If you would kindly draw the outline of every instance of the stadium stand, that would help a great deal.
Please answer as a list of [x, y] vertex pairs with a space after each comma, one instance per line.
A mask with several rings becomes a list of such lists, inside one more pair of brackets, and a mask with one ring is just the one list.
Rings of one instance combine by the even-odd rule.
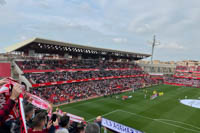
[[[8, 52], [13, 52], [19, 54], [18, 58], [11, 59], [12, 65], [19, 77], [19, 81], [16, 81], [11, 78], [0, 80], [0, 90], [1, 96], [6, 97], [6, 100], [3, 100], [2, 108], [0, 110], [0, 131], [5, 132], [10, 132], [10, 130], [18, 132], [40, 133], [53, 132], [58, 131], [63, 129], [67, 132], [74, 133], [78, 133], [77, 130], [84, 130], [84, 126], [88, 129], [95, 127], [97, 132], [100, 132], [99, 123], [101, 123], [101, 118], [96, 119], [93, 124], [88, 123], [81, 117], [69, 113], [65, 113], [58, 109], [54, 113], [51, 105], [57, 106], [58, 105], [70, 103], [102, 96], [111, 96], [115, 94], [119, 94], [126, 91], [134, 90], [154, 85], [158, 83], [156, 79], [152, 79], [148, 73], [147, 73], [138, 65], [133, 61], [148, 57], [151, 55], [129, 52], [98, 48], [84, 46], [42, 39], [35, 38], [30, 40], [20, 43], [8, 49]], [[9, 118], [12, 113], [12, 120]], [[34, 108], [30, 106], [35, 106], [35, 110]], [[31, 117], [33, 120], [29, 121]]]
[[[24, 72], [24, 76], [31, 82], [34, 87], [37, 86], [38, 88], [31, 88], [31, 92], [35, 94], [45, 98], [55, 104], [73, 101], [79, 99], [77, 100], [93, 97], [110, 94], [110, 90], [115, 90], [116, 84], [120, 85], [124, 83], [127, 85], [121, 87], [125, 87], [118, 90], [122, 91], [126, 90], [139, 88], [153, 84], [156, 84], [156, 80], [151, 79], [148, 74], [143, 71], [137, 64], [133, 63], [126, 63], [112, 62], [92, 60], [78, 60], [74, 61], [60, 60], [27, 60], [25, 61], [18, 61], [16, 62]], [[77, 83], [73, 83], [67, 84], [62, 81], [73, 81], [73, 82], [77, 81]], [[42, 84], [47, 84], [43, 86], [47, 86], [49, 87], [39, 87]], [[63, 82], [62, 85], [55, 85], [60, 83], [58, 82]]]
[[29, 71], [32, 72], [35, 70], [50, 70], [55, 69], [59, 70], [66, 69], [93, 69], [108, 68], [106, 69], [113, 68], [136, 68], [140, 69], [140, 68], [137, 64], [133, 63], [132, 64], [128, 63], [112, 62], [107, 61], [91, 60], [65, 60], [39, 60], [40, 59], [36, 60], [18, 61], [16, 62], [24, 72], [25, 73]]
[[[28, 90], [33, 93], [38, 94], [48, 100], [55, 104], [64, 103], [64, 101], [71, 102], [76, 100], [86, 98], [81, 96], [82, 95], [87, 95], [87, 98], [99, 96], [106, 92], [111, 88], [116, 88], [115, 84], [118, 82], [121, 84], [124, 82], [130, 87], [125, 87], [120, 90], [122, 91], [130, 89], [134, 89], [158, 83], [156, 79], [152, 79], [141, 67], [133, 61], [151, 56], [147, 54], [144, 54], [121, 51], [83, 46], [74, 44], [55, 41], [37, 38], [35, 38], [18, 44], [13, 47], [7, 48], [8, 52], [16, 52], [27, 58], [23, 58], [19, 60], [15, 60], [16, 67], [20, 69], [20, 74], [25, 84], [25, 81], [28, 82]], [[96, 87], [100, 87], [105, 89], [100, 93], [95, 91]], [[60, 96], [60, 91], [70, 94], [64, 96]], [[67, 87], [73, 89], [71, 94]], [[88, 91], [89, 94], [85, 94], [84, 89]], [[43, 94], [38, 92], [47, 92]], [[74, 97], [80, 95], [80, 98]], [[102, 83], [105, 84], [103, 87]], [[80, 87], [81, 84], [82, 90]]]
[[200, 72], [199, 70], [200, 66], [178, 66], [177, 65], [176, 70], [173, 76], [174, 77], [166, 78], [165, 79], [165, 83], [167, 84], [171, 84], [181, 86], [182, 86], [198, 87], [199, 88], [200, 86]]
[[129, 90], [132, 88], [136, 89], [141, 88], [145, 86], [150, 85], [155, 82], [142, 78], [138, 77], [140, 78], [131, 78], [119, 79], [115, 79], [96, 81], [90, 81], [86, 82], [74, 83], [60, 85], [56, 85], [52, 86], [35, 88], [31, 89], [31, 93], [37, 95], [46, 99], [54, 104], [68, 103], [79, 100], [84, 99], [86, 99], [94, 97], [106, 95], [110, 95], [123, 92], [124, 91]]

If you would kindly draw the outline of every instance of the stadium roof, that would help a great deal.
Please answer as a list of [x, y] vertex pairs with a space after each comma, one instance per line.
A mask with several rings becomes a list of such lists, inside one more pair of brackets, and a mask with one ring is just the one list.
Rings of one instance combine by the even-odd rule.
[[[27, 49], [30, 49], [34, 47], [35, 52], [42, 53], [43, 53], [47, 52], [51, 44], [51, 48], [54, 47], [54, 51], [57, 50], [57, 45], [60, 49], [60, 50], [64, 50], [66, 48], [73, 48], [73, 50], [71, 52], [77, 52], [77, 51], [77, 49], [85, 51], [91, 51], [91, 53], [91, 54], [96, 52], [96, 54], [100, 52], [105, 54], [110, 53], [112, 53], [113, 56], [125, 56], [129, 57], [136, 56], [140, 57], [141, 59], [144, 58], [151, 56], [150, 54], [146, 54], [131, 52], [116, 50], [111, 49], [101, 48], [94, 47], [81, 45], [70, 43], [57, 41], [45, 39], [39, 38], [34, 38], [18, 43], [7, 48], [6, 49], [7, 52], [23, 51], [27, 51]], [[36, 45], [40, 46], [40, 44], [44, 44], [45, 46], [46, 47], [37, 47], [37, 51], [36, 49]], [[76, 51], [74, 51], [74, 47], [76, 50]], [[65, 53], [66, 51], [69, 49], [66, 49]], [[46, 46], [47, 44], [49, 46]], [[61, 49], [62, 47], [64, 49]], [[50, 53], [53, 51], [49, 52]], [[79, 50], [78, 52], [80, 52]], [[86, 54], [89, 54], [90, 52], [89, 53]]]

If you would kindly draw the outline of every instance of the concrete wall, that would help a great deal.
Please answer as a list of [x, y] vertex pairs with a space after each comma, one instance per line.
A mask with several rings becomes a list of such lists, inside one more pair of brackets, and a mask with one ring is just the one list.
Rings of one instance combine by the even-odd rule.
[[174, 65], [159, 64], [143, 64], [139, 63], [138, 65], [142, 67], [144, 71], [145, 71], [151, 74], [174, 74], [176, 66]]

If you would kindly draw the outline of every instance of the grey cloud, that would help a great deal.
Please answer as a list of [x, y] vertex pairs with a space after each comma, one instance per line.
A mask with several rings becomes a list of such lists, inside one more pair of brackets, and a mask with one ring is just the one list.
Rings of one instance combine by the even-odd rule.
[[6, 3], [6, 1], [4, 0], [0, 0], [0, 5], [5, 5]]
[[50, 7], [47, 1], [42, 0], [38, 2], [38, 5], [41, 7], [46, 9]]

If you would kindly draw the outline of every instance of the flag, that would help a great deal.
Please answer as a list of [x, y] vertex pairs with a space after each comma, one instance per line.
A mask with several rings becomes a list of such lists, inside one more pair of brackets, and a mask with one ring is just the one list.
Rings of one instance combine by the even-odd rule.
[[51, 106], [47, 101], [46, 101], [37, 96], [30, 93], [26, 93], [30, 98], [31, 99], [31, 103], [35, 106], [41, 109], [47, 110], [52, 107]]
[[24, 109], [23, 102], [23, 96], [24, 95], [20, 94], [18, 102], [19, 104], [20, 114], [21, 118], [20, 116], [21, 120], [20, 118], [22, 124], [21, 125], [21, 133], [28, 133], [27, 130], [26, 122]]
[[[3, 107], [7, 102], [10, 98], [10, 94], [11, 86], [10, 84], [4, 84], [4, 85], [0, 87], [0, 109], [4, 108]], [[5, 118], [5, 121], [13, 120], [19, 117], [19, 115], [17, 111], [16, 104], [11, 111], [7, 118]]]

